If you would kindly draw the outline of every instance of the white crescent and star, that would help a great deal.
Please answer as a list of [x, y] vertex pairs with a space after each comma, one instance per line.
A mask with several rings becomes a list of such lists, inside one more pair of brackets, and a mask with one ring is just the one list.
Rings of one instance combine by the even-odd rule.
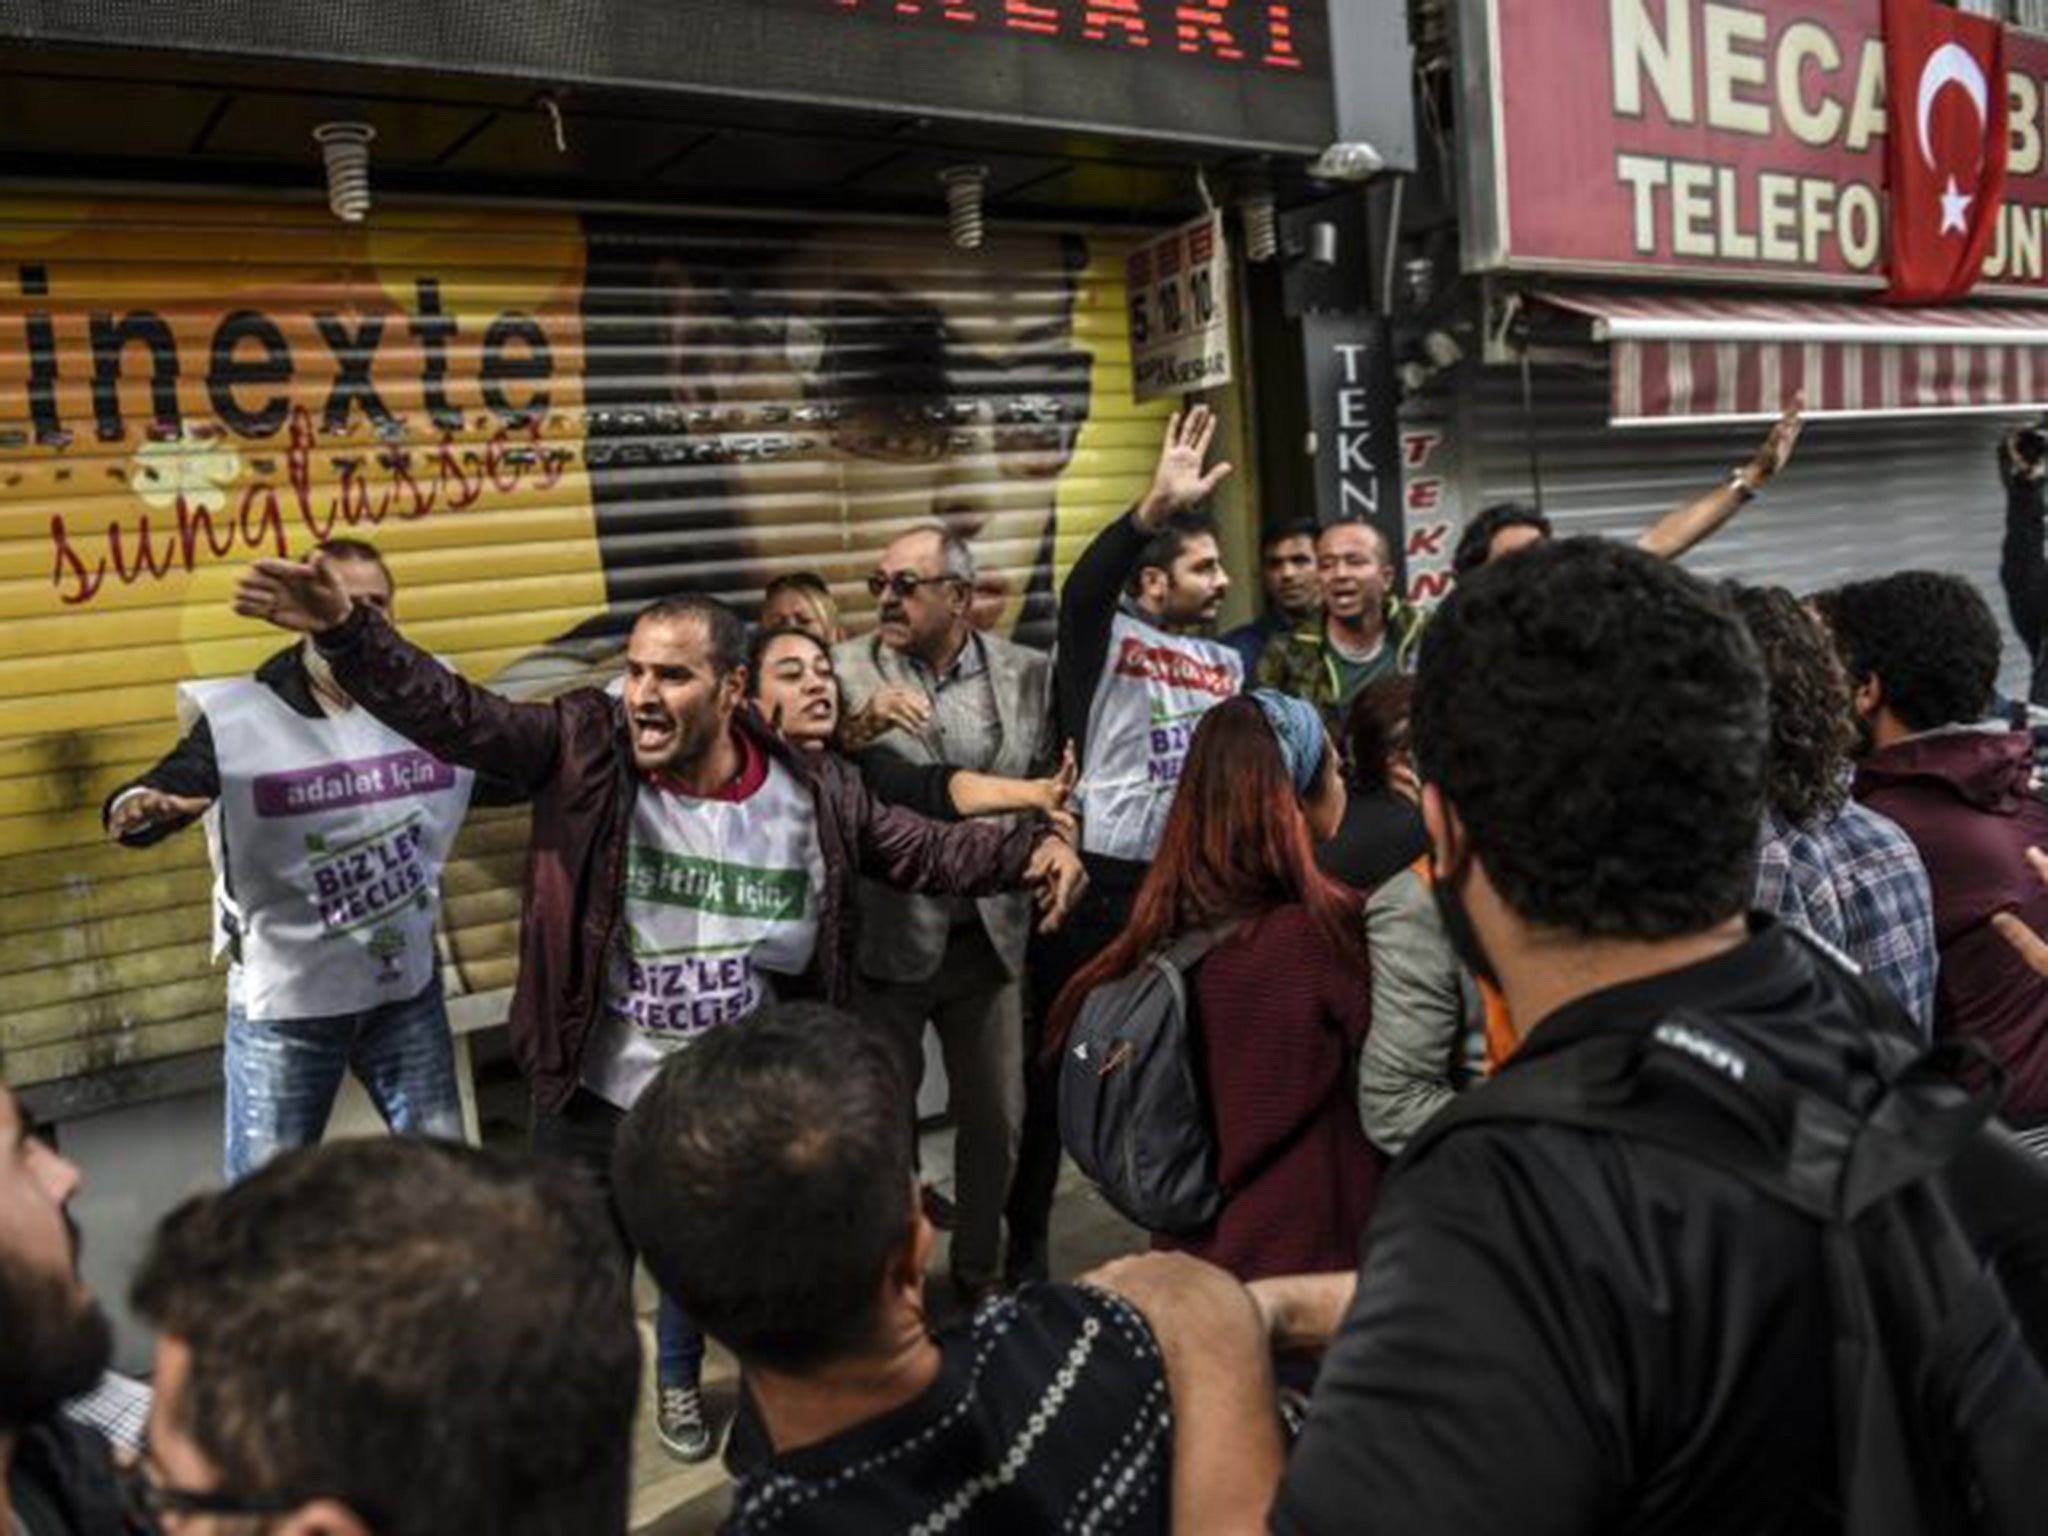
[[[1918, 90], [1918, 126], [1921, 151], [1930, 170], [1936, 168], [1930, 134], [1931, 113], [1942, 90], [1952, 86], [1963, 89], [1976, 111], [1981, 131], [1988, 123], [1989, 85], [1981, 65], [1967, 49], [1952, 41], [1935, 50], [1923, 65]], [[1941, 232], [1967, 232], [1967, 215], [1974, 196], [1961, 192], [1952, 174], [1941, 197], [1942, 213]]]

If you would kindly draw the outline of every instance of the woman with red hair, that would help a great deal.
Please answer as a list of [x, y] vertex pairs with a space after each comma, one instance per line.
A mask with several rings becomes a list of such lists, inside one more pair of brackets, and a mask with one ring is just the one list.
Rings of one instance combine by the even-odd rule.
[[1187, 1250], [1244, 1278], [1351, 1268], [1376, 1189], [1380, 1162], [1359, 1128], [1354, 1070], [1371, 1018], [1362, 897], [1317, 869], [1314, 845], [1334, 833], [1346, 807], [1343, 782], [1316, 710], [1298, 700], [1261, 689], [1209, 710], [1194, 733], [1161, 843], [1122, 935], [1072, 980], [1052, 1011], [1052, 1039], [1061, 1042], [1090, 990], [1130, 974], [1182, 935], [1205, 928], [1230, 930], [1195, 970], [1190, 992], [1224, 1200], [1213, 1228], [1191, 1238], [1154, 1235], [1153, 1246]]

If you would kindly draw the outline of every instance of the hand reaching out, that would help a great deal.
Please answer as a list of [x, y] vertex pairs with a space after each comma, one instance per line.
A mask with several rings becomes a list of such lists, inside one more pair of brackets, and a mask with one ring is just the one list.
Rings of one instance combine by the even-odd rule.
[[107, 829], [110, 836], [117, 842], [153, 824], [182, 821], [204, 814], [212, 802], [207, 798], [176, 795], [148, 787], [143, 787], [123, 795], [110, 812]]

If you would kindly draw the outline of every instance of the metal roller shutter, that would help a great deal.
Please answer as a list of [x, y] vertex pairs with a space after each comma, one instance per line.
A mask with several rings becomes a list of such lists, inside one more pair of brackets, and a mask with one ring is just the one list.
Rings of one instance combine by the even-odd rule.
[[[1685, 560], [1697, 574], [1784, 585], [1800, 593], [1853, 579], [1915, 568], [1955, 571], [1976, 583], [2007, 627], [2001, 686], [2016, 697], [2025, 694], [2028, 662], [2006, 619], [1997, 577], [2004, 508], [1994, 457], [1997, 441], [2020, 420], [1974, 416], [1925, 416], [1873, 422], [1822, 422], [1809, 428], [1784, 479]], [[1661, 514], [1714, 487], [1751, 454], [1763, 434], [1755, 427], [1620, 430], [1608, 427], [1609, 381], [1605, 371], [1548, 367], [1532, 370], [1534, 412], [1525, 417], [1520, 375], [1510, 368], [1480, 368], [1463, 394], [1466, 440], [1478, 446], [1467, 458], [1466, 507], [1530, 496], [1529, 421], [1540, 451], [1545, 509], [1561, 531], [1632, 539]]]
[[[1041, 636], [1055, 581], [1088, 537], [1143, 489], [1164, 409], [1130, 404], [1119, 238], [1003, 233], [977, 256], [952, 252], [941, 229], [392, 207], [358, 230], [304, 206], [74, 199], [0, 201], [0, 900], [0, 1060], [19, 1084], [202, 1049], [219, 1038], [221, 977], [208, 958], [208, 870], [196, 832], [141, 851], [109, 847], [99, 829], [102, 798], [172, 745], [175, 683], [249, 671], [280, 644], [227, 612], [235, 570], [258, 553], [302, 553], [327, 533], [372, 538], [390, 558], [406, 631], [474, 678], [537, 697], [607, 666], [632, 608], [664, 591], [710, 589], [750, 611], [771, 574], [821, 570], [857, 626], [868, 616], [861, 580], [889, 532], [936, 516], [968, 532], [988, 575], [982, 615], [1003, 629]], [[511, 983], [525, 815], [475, 812], [444, 886], [454, 988], [488, 992]]]

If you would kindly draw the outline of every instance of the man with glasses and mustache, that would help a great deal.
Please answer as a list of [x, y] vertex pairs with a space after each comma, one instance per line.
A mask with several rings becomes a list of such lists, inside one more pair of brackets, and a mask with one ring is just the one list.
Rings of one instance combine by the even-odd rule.
[[106, 1318], [77, 1274], [78, 1242], [66, 1208], [82, 1183], [79, 1171], [37, 1134], [9, 1090], [0, 1083], [0, 1529], [16, 1536], [116, 1536], [124, 1530], [107, 1447], [98, 1435], [64, 1418], [60, 1405], [94, 1386], [111, 1357], [111, 1334]]
[[[883, 1026], [900, 1048], [908, 1083], [920, 1081], [924, 1023], [931, 1021], [940, 1039], [957, 1127], [955, 1172], [957, 1208], [950, 1267], [956, 1289], [976, 1303], [996, 1288], [1000, 1278], [1002, 1208], [1009, 1188], [1023, 1106], [1021, 979], [1030, 927], [1030, 900], [1019, 893], [970, 899], [915, 896], [865, 882], [858, 1012]], [[1051, 771], [1053, 752], [1048, 697], [1050, 664], [1045, 654], [976, 630], [970, 617], [976, 590], [976, 559], [965, 541], [941, 525], [926, 525], [900, 535], [886, 546], [868, 583], [880, 611], [877, 631], [839, 646], [833, 660], [846, 706], [885, 727], [870, 750], [918, 766], [935, 764], [1011, 778], [1036, 777]]]

